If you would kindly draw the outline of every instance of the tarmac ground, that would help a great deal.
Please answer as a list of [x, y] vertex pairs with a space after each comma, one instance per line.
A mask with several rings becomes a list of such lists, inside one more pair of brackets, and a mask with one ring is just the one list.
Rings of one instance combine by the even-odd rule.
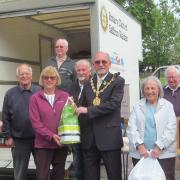
[[[13, 180], [13, 167], [10, 148], [0, 148], [0, 180]], [[123, 166], [124, 167], [122, 172], [123, 174], [123, 180], [127, 180], [127, 177], [133, 166], [132, 165], [131, 160], [126, 153], [124, 156], [122, 156], [122, 160]], [[73, 171], [68, 171], [68, 167], [69, 167], [72, 161], [72, 155], [70, 155], [67, 157], [65, 169], [65, 179], [68, 180], [75, 180]], [[34, 162], [32, 157], [31, 157], [29, 165], [28, 176], [28, 180], [35, 180], [35, 167]], [[176, 180], [180, 180], [180, 157], [177, 157], [176, 160], [176, 171], [175, 169]], [[107, 177], [104, 165], [101, 165], [101, 180], [107, 180]]]

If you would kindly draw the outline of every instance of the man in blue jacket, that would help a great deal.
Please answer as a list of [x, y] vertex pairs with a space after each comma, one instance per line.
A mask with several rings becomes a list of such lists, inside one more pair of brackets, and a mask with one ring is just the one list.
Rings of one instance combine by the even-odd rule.
[[16, 74], [18, 85], [8, 90], [5, 95], [4, 100], [2, 114], [3, 126], [2, 130], [6, 145], [12, 147], [12, 153], [14, 172], [14, 180], [27, 180], [27, 171], [31, 152], [34, 156], [34, 138], [35, 136], [29, 118], [29, 102], [31, 95], [40, 89], [40, 87], [32, 84], [32, 69], [29, 65], [25, 64], [20, 64], [16, 70]]

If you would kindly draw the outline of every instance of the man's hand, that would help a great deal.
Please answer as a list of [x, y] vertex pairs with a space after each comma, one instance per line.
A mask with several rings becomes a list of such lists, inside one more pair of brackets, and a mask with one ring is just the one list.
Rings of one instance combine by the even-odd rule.
[[87, 108], [85, 107], [78, 107], [76, 110], [77, 115], [79, 116], [81, 114], [87, 114], [88, 112]]
[[60, 146], [61, 146], [60, 140], [61, 140], [59, 136], [55, 134], [54, 134], [52, 138], [57, 145]]
[[12, 147], [14, 144], [14, 142], [12, 138], [9, 138], [5, 140], [5, 145], [10, 146]]

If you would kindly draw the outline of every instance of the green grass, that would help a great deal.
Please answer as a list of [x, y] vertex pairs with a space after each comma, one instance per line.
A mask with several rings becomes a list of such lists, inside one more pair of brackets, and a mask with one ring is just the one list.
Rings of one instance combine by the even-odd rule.
[[[165, 86], [167, 83], [166, 79], [164, 75], [165, 74], [161, 74], [160, 78], [159, 79], [161, 82], [162, 86]], [[142, 80], [149, 76], [152, 75], [148, 73], [148, 74], [143, 73], [141, 74], [140, 75], [140, 82], [144, 81]]]

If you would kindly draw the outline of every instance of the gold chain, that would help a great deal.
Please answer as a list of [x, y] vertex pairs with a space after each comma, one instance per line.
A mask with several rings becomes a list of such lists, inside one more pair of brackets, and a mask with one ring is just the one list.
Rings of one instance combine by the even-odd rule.
[[111, 83], [115, 78], [114, 79], [114, 75], [109, 82], [100, 90], [96, 89], [94, 83], [93, 82], [93, 78], [90, 79], [90, 83], [93, 91], [95, 94], [95, 98], [93, 100], [93, 105], [96, 106], [100, 104], [101, 102], [101, 98], [100, 100], [99, 96], [103, 91], [104, 93], [104, 91]]

